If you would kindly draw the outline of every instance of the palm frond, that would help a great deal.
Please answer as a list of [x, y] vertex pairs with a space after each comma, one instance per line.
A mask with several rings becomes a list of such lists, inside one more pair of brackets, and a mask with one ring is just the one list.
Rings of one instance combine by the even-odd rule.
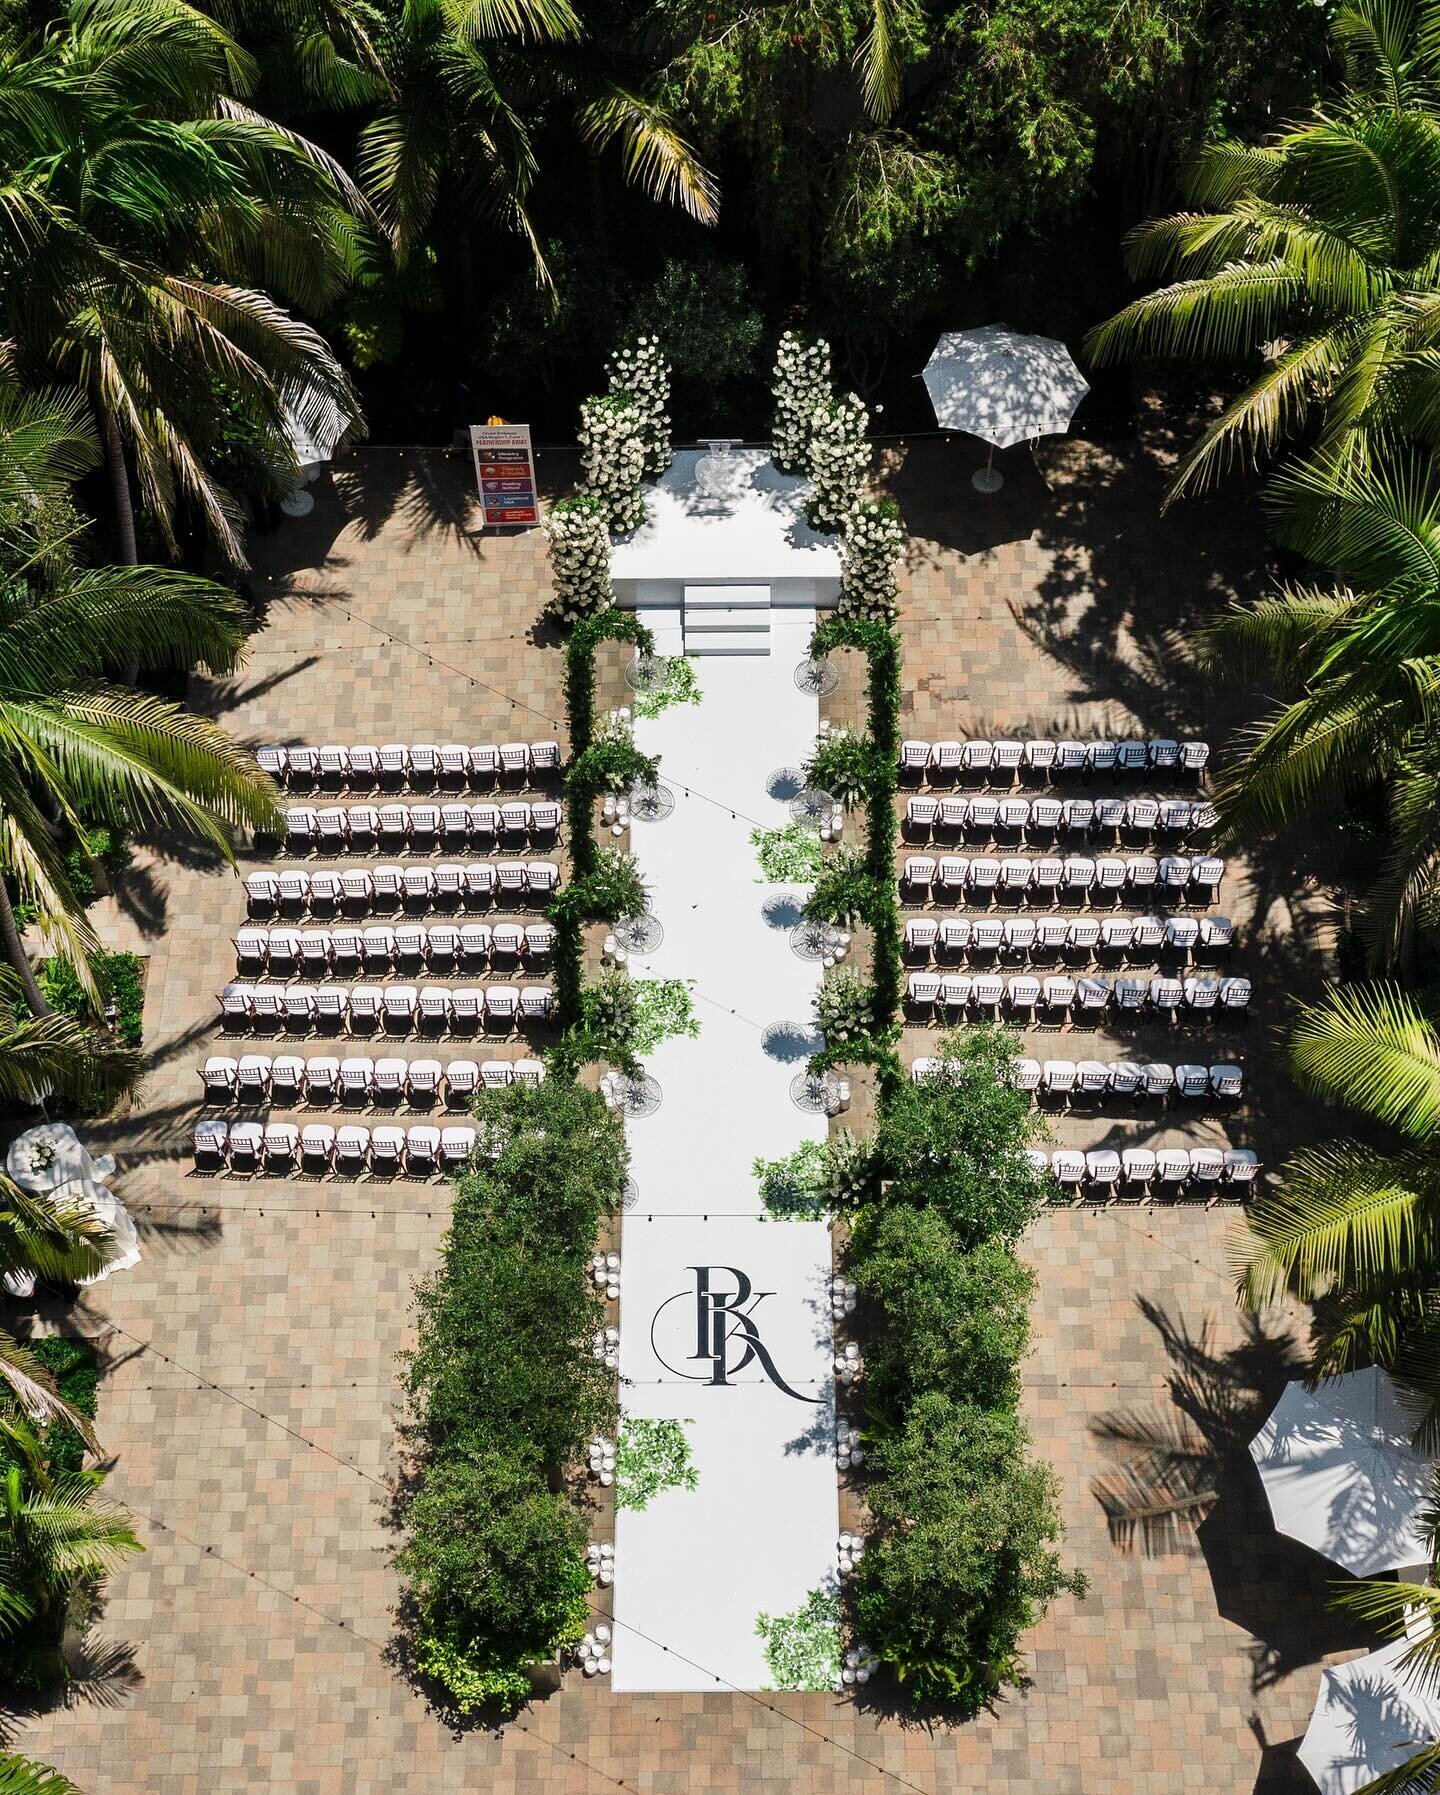
[[1287, 1054], [1293, 1075], [1302, 1087], [1325, 1097], [1342, 1100], [1415, 1137], [1423, 1139], [1440, 1127], [1440, 1039], [1408, 995], [1396, 985], [1335, 986], [1320, 1003], [1305, 1008], [1290, 1035]]

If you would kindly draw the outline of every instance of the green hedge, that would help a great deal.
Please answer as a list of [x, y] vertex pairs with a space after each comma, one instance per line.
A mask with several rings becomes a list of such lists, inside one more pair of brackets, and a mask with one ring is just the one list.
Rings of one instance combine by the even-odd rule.
[[[43, 1368], [51, 1374], [62, 1397], [74, 1408], [93, 1421], [97, 1411], [99, 1375], [99, 1357], [89, 1341], [62, 1336], [44, 1336], [24, 1343], [27, 1349]], [[86, 1449], [80, 1435], [66, 1421], [56, 1421], [45, 1427], [40, 1437], [52, 1474], [72, 1475], [82, 1470]]]
[[[101, 1009], [113, 1002], [117, 1009], [116, 1032], [122, 1045], [134, 1048], [142, 1044], [144, 986], [143, 961], [137, 954], [100, 949], [91, 956], [90, 964], [101, 996]], [[83, 1021], [96, 1021], [94, 1005], [80, 984], [71, 962], [58, 957], [41, 961], [36, 971], [43, 995], [56, 1011]]]
[[408, 1590], [415, 1666], [439, 1685], [460, 1714], [488, 1706], [512, 1713], [530, 1693], [529, 1669], [580, 1638], [587, 1616], [586, 1521], [565, 1492], [565, 1481], [595, 1431], [613, 1432], [617, 1412], [613, 1376], [591, 1353], [593, 1334], [605, 1325], [607, 1310], [586, 1274], [602, 1216], [619, 1208], [627, 1167], [623, 1130], [598, 1096], [563, 1078], [549, 1078], [537, 1089], [517, 1085], [479, 1095], [473, 1106], [483, 1147], [456, 1177], [454, 1210], [439, 1269], [415, 1286], [416, 1347], [403, 1360], [415, 1473], [400, 1501], [407, 1538], [395, 1561]]

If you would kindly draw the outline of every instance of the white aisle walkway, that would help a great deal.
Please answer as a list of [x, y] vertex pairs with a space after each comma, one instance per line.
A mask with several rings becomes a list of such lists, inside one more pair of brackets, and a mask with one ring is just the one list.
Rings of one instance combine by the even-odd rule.
[[643, 1512], [617, 1516], [613, 1688], [632, 1691], [764, 1688], [770, 1682], [756, 1617], [789, 1612], [832, 1575], [839, 1508], [834, 1460], [829, 1227], [766, 1219], [751, 1168], [756, 1156], [777, 1157], [825, 1131], [825, 1119], [801, 1112], [788, 1093], [810, 1047], [800, 1032], [765, 1033], [776, 1022], [810, 1027], [818, 968], [795, 957], [787, 940], [805, 893], [762, 883], [749, 830], [788, 821], [786, 803], [766, 793], [773, 774], [798, 767], [815, 740], [819, 706], [793, 682], [815, 620], [812, 610], [788, 607], [773, 613], [769, 657], [703, 658], [696, 663], [704, 700], [637, 725], [638, 745], [661, 758], [661, 781], [677, 795], [674, 812], [662, 822], [635, 824], [632, 840], [666, 938], [635, 974], [692, 979], [701, 1036], [663, 1044], [646, 1063], [664, 1091], [658, 1113], [628, 1125], [635, 1196], [622, 1228], [621, 1401], [626, 1413], [683, 1420], [700, 1480], [696, 1491], [666, 1491]]

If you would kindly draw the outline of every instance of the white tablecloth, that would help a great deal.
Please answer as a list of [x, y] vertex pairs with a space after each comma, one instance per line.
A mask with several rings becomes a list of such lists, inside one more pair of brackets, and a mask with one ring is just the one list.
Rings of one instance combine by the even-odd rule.
[[[12, 1141], [6, 1156], [6, 1172], [21, 1189], [87, 1211], [104, 1226], [109, 1236], [109, 1256], [102, 1270], [81, 1281], [87, 1285], [101, 1281], [115, 1271], [132, 1268], [141, 1258], [136, 1229], [124, 1206], [103, 1181], [113, 1169], [113, 1160], [94, 1160], [69, 1124], [54, 1121], [32, 1128]], [[32, 1165], [34, 1148], [42, 1144], [52, 1147], [53, 1156], [43, 1168]]]

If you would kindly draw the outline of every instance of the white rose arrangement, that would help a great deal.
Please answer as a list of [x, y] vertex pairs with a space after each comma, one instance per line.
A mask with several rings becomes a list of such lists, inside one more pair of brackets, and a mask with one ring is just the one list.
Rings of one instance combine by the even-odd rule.
[[904, 549], [905, 531], [893, 499], [854, 501], [845, 517], [841, 546], [841, 584], [839, 606], [840, 614], [858, 616], [890, 625], [895, 622], [898, 604], [897, 568]]
[[870, 461], [871, 450], [867, 435], [869, 416], [865, 403], [853, 392], [842, 396], [828, 397], [816, 406], [812, 418], [811, 453], [811, 493], [806, 505], [806, 517], [814, 528], [832, 531], [839, 530], [857, 497]]
[[831, 353], [829, 344], [822, 339], [808, 344], [794, 332], [786, 331], [780, 340], [773, 372], [772, 390], [776, 405], [773, 429], [773, 458], [780, 471], [803, 475], [811, 473], [811, 446], [816, 408], [830, 397]]
[[669, 411], [671, 366], [664, 357], [658, 338], [641, 335], [632, 345], [622, 346], [611, 358], [606, 369], [610, 393], [615, 396], [627, 396], [639, 416], [641, 441], [643, 445], [643, 474], [657, 478], [668, 466], [672, 455], [671, 418]]
[[610, 608], [615, 603], [610, 571], [610, 544], [607, 508], [603, 500], [593, 494], [581, 494], [554, 502], [545, 513], [544, 530], [549, 544], [554, 592], [546, 607], [546, 613], [569, 624]]
[[578, 438], [581, 450], [583, 490], [602, 501], [612, 534], [629, 534], [644, 521], [643, 479], [645, 471], [646, 449], [643, 414], [629, 393], [611, 393], [583, 401]]

